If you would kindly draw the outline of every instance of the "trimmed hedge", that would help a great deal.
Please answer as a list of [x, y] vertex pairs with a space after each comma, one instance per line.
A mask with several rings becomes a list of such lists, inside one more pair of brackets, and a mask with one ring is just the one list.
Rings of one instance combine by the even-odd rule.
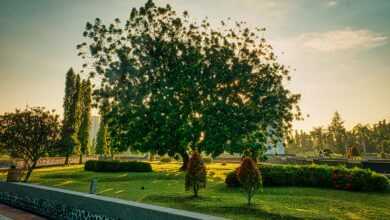
[[132, 161], [126, 162], [122, 162], [114, 160], [112, 161], [90, 160], [85, 163], [85, 168], [83, 168], [87, 171], [104, 172], [152, 172], [152, 168], [150, 164], [145, 162]]
[[[357, 168], [349, 169], [342, 167], [334, 167], [323, 165], [267, 165], [269, 164], [260, 166], [264, 186], [295, 186], [312, 187], [331, 188], [355, 191], [381, 191], [386, 190], [389, 186], [389, 179], [383, 175], [378, 174], [370, 170]], [[235, 171], [228, 174], [224, 182], [230, 187], [239, 187], [240, 185]]]

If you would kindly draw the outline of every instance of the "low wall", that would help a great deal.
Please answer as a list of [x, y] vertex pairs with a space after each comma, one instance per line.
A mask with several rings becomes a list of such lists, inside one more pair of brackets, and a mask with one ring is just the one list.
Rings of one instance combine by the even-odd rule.
[[185, 211], [168, 208], [166, 208], [118, 199], [77, 192], [50, 187], [21, 183], [14, 183], [0, 182], [0, 202], [21, 209], [52, 219], [83, 219], [90, 220], [94, 219], [108, 220], [115, 219], [144, 220], [142, 219], [151, 220], [155, 219], [162, 220], [198, 220], [202, 219], [219, 220], [223, 220], [221, 218]]
[[[37, 166], [37, 168], [42, 167], [59, 166], [64, 165], [65, 161], [65, 157], [43, 157], [38, 161]], [[1, 160], [0, 163], [0, 171], [7, 171], [12, 164], [16, 164], [17, 167], [22, 168], [24, 167], [24, 161], [20, 159], [17, 159], [13, 160]], [[69, 157], [69, 163], [72, 164], [79, 164], [79, 156], [71, 156], [73, 157]], [[82, 162], [84, 163], [89, 160], [97, 160], [99, 156], [86, 156], [88, 157], [83, 157], [83, 161]]]

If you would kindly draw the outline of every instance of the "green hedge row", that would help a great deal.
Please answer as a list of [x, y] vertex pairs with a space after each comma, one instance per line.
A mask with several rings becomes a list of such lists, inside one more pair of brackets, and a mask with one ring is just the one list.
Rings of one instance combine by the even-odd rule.
[[[386, 190], [389, 186], [389, 181], [387, 177], [367, 169], [354, 168], [350, 169], [342, 167], [334, 167], [323, 165], [272, 165], [267, 164], [259, 166], [262, 176], [264, 186], [293, 186], [314, 187], [331, 188], [355, 191], [381, 191]], [[226, 176], [225, 183], [230, 187], [239, 187], [240, 183], [236, 176], [236, 172], [231, 172]]]
[[152, 172], [152, 168], [150, 164], [145, 162], [132, 161], [128, 162], [122, 162], [113, 160], [113, 161], [90, 160], [85, 163], [85, 170], [87, 171], [104, 172]]

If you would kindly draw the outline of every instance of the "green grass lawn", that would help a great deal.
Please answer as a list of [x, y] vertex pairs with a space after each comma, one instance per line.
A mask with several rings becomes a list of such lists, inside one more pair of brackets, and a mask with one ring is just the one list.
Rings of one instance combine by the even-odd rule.
[[238, 189], [230, 189], [226, 187], [223, 181], [225, 174], [235, 168], [238, 164], [228, 164], [224, 166], [220, 164], [208, 164], [208, 172], [209, 176], [207, 188], [200, 192], [201, 197], [195, 199], [191, 197], [191, 193], [184, 190], [184, 175], [178, 171], [179, 164], [173, 163], [167, 164], [153, 163], [154, 173], [97, 173], [84, 171], [82, 166], [75, 166], [60, 168], [51, 168], [39, 169], [34, 172], [30, 182], [34, 183], [51, 186], [83, 192], [88, 192], [90, 179], [98, 178], [98, 194], [112, 197], [175, 208], [189, 210], [234, 219], [390, 219], [390, 192], [378, 193], [369, 193], [351, 192], [327, 189], [287, 187], [268, 187], [255, 196], [255, 206], [248, 208], [244, 205], [246, 201], [243, 193]]

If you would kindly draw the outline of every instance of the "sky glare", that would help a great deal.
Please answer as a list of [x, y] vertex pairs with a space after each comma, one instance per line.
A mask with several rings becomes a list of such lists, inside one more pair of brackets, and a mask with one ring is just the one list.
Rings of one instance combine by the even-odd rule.
[[[159, 5], [171, 4], [177, 11], [187, 10], [193, 19], [201, 19], [207, 16], [213, 21], [229, 18], [246, 22], [251, 26], [261, 26], [267, 29], [264, 36], [273, 45], [281, 63], [290, 66], [292, 79], [288, 86], [293, 92], [302, 94], [300, 105], [304, 114], [309, 116], [304, 121], [294, 123], [295, 128], [307, 130], [314, 126], [326, 125], [336, 110], [340, 112], [348, 127], [358, 123], [371, 123], [390, 118], [390, 1], [385, 0], [231, 0], [162, 0], [154, 2]], [[97, 16], [107, 23], [118, 17], [124, 19], [128, 16], [131, 8], [144, 4], [146, 0], [80, 0], [1, 0], [0, 15], [0, 113], [12, 111], [16, 108], [22, 108], [26, 105], [33, 106], [45, 106], [62, 114], [62, 102], [64, 90], [65, 73], [71, 67], [80, 71], [81, 58], [77, 57], [76, 45], [83, 41], [82, 34], [86, 21], [93, 21]]]

